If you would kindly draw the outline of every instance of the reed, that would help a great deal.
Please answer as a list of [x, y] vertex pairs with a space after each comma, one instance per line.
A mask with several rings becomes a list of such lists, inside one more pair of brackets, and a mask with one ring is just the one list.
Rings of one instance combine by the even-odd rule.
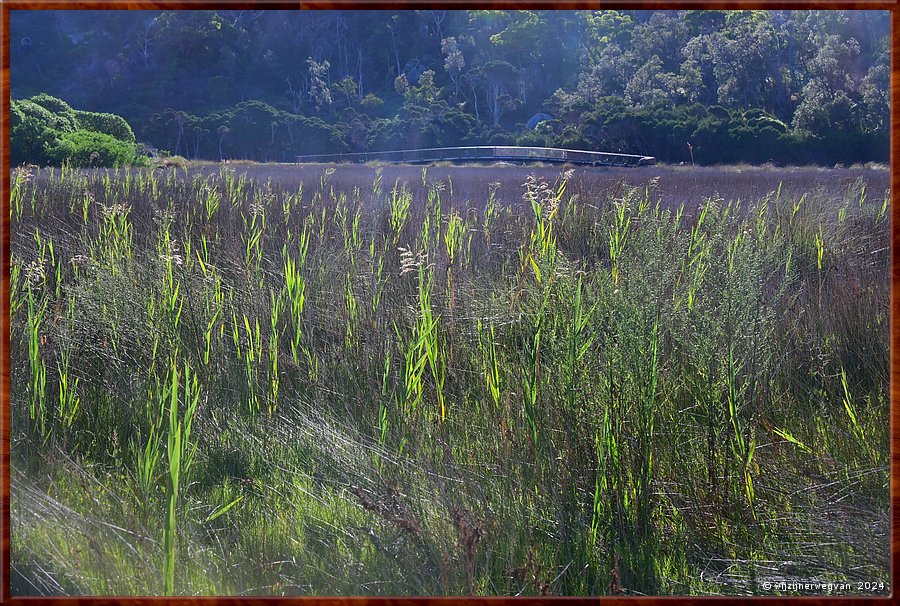
[[887, 175], [874, 171], [752, 171], [751, 176], [706, 170], [557, 173], [552, 168], [286, 167], [231, 165], [158, 171], [38, 170], [12, 177], [10, 290], [11, 554], [14, 590], [80, 594], [389, 595], [757, 594], [775, 575], [838, 581], [875, 579], [890, 591], [888, 522], [889, 282]]

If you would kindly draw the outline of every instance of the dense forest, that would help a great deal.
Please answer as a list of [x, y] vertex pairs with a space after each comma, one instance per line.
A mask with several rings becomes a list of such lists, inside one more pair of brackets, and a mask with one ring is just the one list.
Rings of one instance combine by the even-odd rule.
[[[465, 145], [518, 144], [651, 154], [664, 162], [822, 164], [888, 161], [889, 19], [887, 11], [300, 11], [228, 10], [224, 11], [14, 11], [11, 15], [11, 92], [17, 101], [46, 93], [80, 110], [123, 116], [146, 147], [190, 158], [292, 161], [297, 154]], [[14, 132], [24, 114], [14, 113]], [[54, 139], [44, 149], [61, 147]]]

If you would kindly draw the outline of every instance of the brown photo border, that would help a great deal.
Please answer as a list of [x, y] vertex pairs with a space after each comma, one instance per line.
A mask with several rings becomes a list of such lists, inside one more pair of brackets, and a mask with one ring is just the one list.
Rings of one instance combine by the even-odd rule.
[[301, 2], [229, 0], [74, 0], [0, 0], [0, 167], [0, 266], [0, 335], [10, 335], [10, 172], [9, 168], [10, 56], [10, 10], [169, 10], [258, 8], [289, 10], [381, 9], [390, 10], [423, 9], [548, 9], [571, 10], [626, 9], [636, 10], [683, 9], [729, 10], [751, 9], [889, 10], [891, 43], [890, 90], [891, 223], [890, 236], [891, 280], [890, 323], [890, 478], [891, 595], [870, 597], [666, 596], [604, 597], [491, 597], [469, 596], [445, 597], [160, 597], [12, 597], [10, 587], [10, 340], [5, 337], [0, 340], [0, 603], [63, 606], [74, 604], [106, 605], [183, 604], [237, 605], [242, 604], [266, 606], [282, 603], [331, 606], [453, 605], [476, 604], [496, 606], [502, 604], [599, 603], [613, 605], [728, 604], [735, 601], [766, 606], [785, 603], [806, 605], [843, 606], [853, 604], [894, 604], [900, 575], [896, 562], [900, 551], [900, 481], [900, 357], [900, 329], [896, 324], [900, 307], [900, 210], [896, 202], [900, 191], [900, 173], [896, 166], [900, 138], [900, 0], [838, 0], [816, 1], [778, 0], [675, 0], [669, 2], [654, 0], [581, 1], [511, 0], [405, 0], [314, 0]]

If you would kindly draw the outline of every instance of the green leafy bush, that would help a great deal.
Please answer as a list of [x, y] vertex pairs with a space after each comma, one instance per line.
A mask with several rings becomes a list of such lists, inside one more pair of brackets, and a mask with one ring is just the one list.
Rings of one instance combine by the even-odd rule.
[[72, 115], [68, 113], [56, 113], [45, 106], [35, 102], [33, 99], [27, 99], [15, 103], [22, 112], [24, 114], [40, 121], [45, 127], [56, 131], [65, 132], [71, 132], [77, 129], [77, 124]]
[[134, 146], [105, 133], [85, 130], [79, 130], [72, 133], [63, 133], [59, 138], [58, 144], [46, 149], [46, 155], [52, 164], [61, 164], [68, 161], [72, 166], [82, 167], [111, 166], [119, 166], [132, 163], [135, 159]]
[[30, 101], [44, 108], [53, 114], [64, 117], [74, 123], [75, 121], [75, 112], [69, 104], [62, 100], [45, 93], [41, 93], [30, 98]]
[[82, 111], [76, 111], [75, 114], [78, 122], [78, 126], [82, 129], [104, 133], [114, 137], [119, 140], [130, 143], [135, 143], [135, 136], [131, 128], [124, 118], [117, 115], [106, 113]]
[[68, 161], [76, 166], [116, 166], [126, 164], [147, 164], [147, 159], [136, 152], [134, 133], [126, 121], [119, 116], [111, 114], [74, 110], [66, 102], [42, 92], [28, 99], [11, 101], [10, 140], [11, 165], [30, 163], [41, 165], [58, 164]]
[[43, 165], [47, 161], [44, 152], [46, 146], [55, 144], [59, 131], [54, 128], [54, 118], [52, 114], [42, 107], [27, 101], [13, 101], [11, 102], [10, 125], [10, 156], [11, 164], [18, 165], [29, 162]]

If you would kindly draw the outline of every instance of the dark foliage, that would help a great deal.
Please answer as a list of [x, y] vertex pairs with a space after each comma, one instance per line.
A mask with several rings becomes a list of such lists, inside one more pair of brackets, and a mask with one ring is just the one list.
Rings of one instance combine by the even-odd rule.
[[[668, 162], [756, 162], [836, 164], [888, 159], [889, 67], [887, 11], [269, 11], [223, 10], [217, 11], [37, 11], [14, 13], [11, 19], [12, 91], [19, 99], [45, 91], [87, 109], [119, 115], [135, 126], [138, 139], [153, 147], [190, 158], [218, 159], [291, 160], [298, 154], [477, 144], [524, 144], [597, 149], [654, 155]], [[87, 117], [48, 95], [34, 101], [74, 128], [91, 128], [129, 142], [127, 127], [98, 113]], [[531, 130], [525, 126], [537, 112], [554, 116]], [[31, 124], [35, 139], [23, 145], [43, 147], [42, 131]]]

